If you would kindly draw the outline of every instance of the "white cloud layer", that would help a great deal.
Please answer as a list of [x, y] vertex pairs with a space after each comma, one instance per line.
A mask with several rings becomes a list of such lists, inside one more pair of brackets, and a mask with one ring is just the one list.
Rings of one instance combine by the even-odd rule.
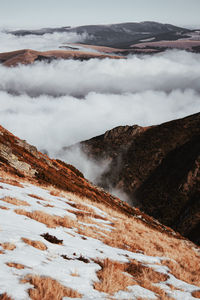
[[79, 141], [87, 139], [102, 133], [107, 130], [119, 125], [130, 125], [137, 124], [145, 126], [155, 124], [185, 116], [200, 111], [200, 96], [195, 91], [191, 90], [179, 91], [181, 90], [175, 90], [170, 93], [166, 93], [161, 91], [147, 91], [139, 93], [118, 95], [108, 94], [103, 94], [92, 92], [87, 95], [84, 99], [78, 99], [71, 96], [65, 96], [57, 98], [53, 98], [45, 95], [35, 98], [31, 98], [26, 95], [13, 96], [5, 92], [0, 92], [0, 114], [1, 124], [14, 133], [43, 149], [47, 149], [52, 155], [63, 146], [70, 145]]
[[86, 35], [79, 35], [75, 33], [60, 33], [56, 32], [52, 34], [45, 34], [40, 36], [38, 35], [16, 36], [7, 33], [2, 29], [0, 29], [0, 52], [6, 52], [13, 51], [21, 49], [30, 49], [39, 51], [43, 51], [59, 49], [59, 47], [63, 45], [63, 43], [71, 43], [83, 41], [85, 39]]
[[[178, 51], [171, 51], [159, 55], [140, 57], [133, 56], [125, 60], [93, 60], [82, 62], [70, 60], [66, 61], [61, 60], [47, 64], [39, 62], [29, 66], [21, 66], [14, 68], [6, 68], [0, 65], [0, 123], [15, 134], [42, 149], [47, 149], [51, 156], [58, 156], [59, 150], [63, 147], [92, 137], [101, 134], [107, 130], [120, 125], [129, 125], [138, 124], [144, 126], [155, 124], [182, 117], [200, 111], [200, 87], [199, 83], [200, 73], [200, 55]], [[65, 156], [83, 171], [88, 178], [93, 178], [93, 169], [97, 178], [99, 166], [88, 165], [86, 159], [80, 159], [80, 152], [72, 158]]]
[[132, 56], [125, 60], [116, 60], [106, 59], [102, 60], [94, 59], [82, 62], [70, 60], [62, 61], [64, 60], [55, 61], [49, 64], [38, 62], [33, 65], [25, 66], [20, 66], [12, 69], [0, 67], [0, 90], [5, 90], [14, 93], [26, 93], [32, 96], [37, 96], [42, 94], [46, 94], [54, 96], [67, 95], [71, 95], [77, 97], [84, 97], [91, 92], [110, 94], [138, 93], [150, 90], [168, 92], [178, 89], [182, 90], [191, 89], [200, 92], [199, 77], [200, 79], [200, 62], [199, 64], [200, 55], [179, 51], [170, 51], [166, 53], [157, 55], [140, 57], [138, 56]]

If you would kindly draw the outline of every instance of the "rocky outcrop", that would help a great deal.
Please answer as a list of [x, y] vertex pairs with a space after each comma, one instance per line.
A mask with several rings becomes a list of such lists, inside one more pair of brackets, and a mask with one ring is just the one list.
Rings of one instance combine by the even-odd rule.
[[145, 212], [153, 216], [163, 223], [177, 230], [183, 235], [200, 244], [199, 225], [200, 227], [200, 120], [200, 113], [185, 118], [146, 128], [135, 126], [118, 127], [102, 135], [81, 143], [82, 150], [95, 160], [107, 158], [110, 162], [110, 167], [102, 176], [98, 184], [107, 189], [111, 185], [113, 188], [122, 189], [130, 198], [133, 204], [136, 205]]

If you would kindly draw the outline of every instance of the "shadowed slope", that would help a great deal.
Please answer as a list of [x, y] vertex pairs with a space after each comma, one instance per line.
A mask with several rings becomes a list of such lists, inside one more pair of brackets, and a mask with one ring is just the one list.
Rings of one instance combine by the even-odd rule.
[[108, 158], [111, 162], [109, 170], [103, 174], [99, 184], [105, 188], [109, 188], [110, 184], [113, 188], [123, 189], [136, 205], [147, 213], [157, 218], [165, 224], [178, 230], [183, 234], [199, 244], [198, 230], [199, 226], [200, 204], [199, 205], [200, 186], [200, 173], [199, 169], [200, 165], [200, 114], [196, 114], [185, 118], [165, 123], [161, 125], [144, 128], [136, 126], [129, 126], [119, 127], [107, 132], [103, 135], [81, 143], [82, 150], [95, 160]]

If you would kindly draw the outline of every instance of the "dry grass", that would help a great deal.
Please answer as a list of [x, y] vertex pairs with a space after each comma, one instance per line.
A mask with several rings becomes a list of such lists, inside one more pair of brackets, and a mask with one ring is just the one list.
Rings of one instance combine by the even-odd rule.
[[184, 261], [182, 263], [180, 262], [175, 262], [170, 260], [164, 261], [163, 262], [164, 265], [168, 266], [168, 267], [173, 275], [181, 280], [195, 285], [200, 286], [200, 264], [199, 264], [194, 267], [194, 263], [193, 265], [192, 259], [190, 259], [186, 256]]
[[[54, 228], [60, 226], [68, 228], [77, 228], [79, 233], [86, 236], [95, 238], [99, 238], [99, 235], [96, 229], [96, 228], [89, 227], [87, 226], [81, 225], [81, 229], [80, 227], [80, 223], [77, 223], [79, 222], [68, 217], [65, 217], [53, 216], [49, 214], [45, 213], [41, 211], [28, 212], [24, 210], [18, 209], [14, 211], [18, 214], [23, 215], [24, 215], [46, 225], [50, 228]], [[100, 230], [104, 233], [107, 234], [107, 231]]]
[[50, 204], [46, 204], [39, 201], [37, 201], [37, 205], [38, 204], [44, 207], [52, 207], [50, 208], [54, 207], [54, 206]]
[[104, 263], [98, 262], [97, 263], [101, 265], [102, 269], [96, 273], [100, 281], [95, 283], [94, 286], [95, 289], [101, 292], [104, 292], [110, 294], [114, 294], [114, 293], [119, 291], [120, 290], [125, 290], [126, 287], [136, 284], [136, 283], [129, 275], [124, 273], [125, 269], [125, 265], [118, 262], [109, 260], [110, 259], [106, 259], [102, 262]]
[[147, 227], [141, 221], [134, 218], [130, 218], [121, 216], [115, 222], [115, 230], [107, 233], [108, 237], [105, 237], [103, 240], [105, 243], [113, 247], [117, 247], [125, 249], [130, 251], [137, 252], [138, 250], [142, 251], [145, 255], [156, 256], [164, 256], [175, 260], [177, 264], [171, 262], [169, 267], [174, 275], [179, 279], [180, 279], [191, 284], [200, 285], [200, 263], [199, 265], [200, 258], [198, 254], [192, 249], [193, 244], [189, 245], [186, 241], [177, 239], [155, 230]]
[[18, 269], [23, 269], [26, 267], [24, 265], [17, 263], [9, 262], [5, 264], [10, 267], [12, 267]]
[[0, 182], [15, 186], [19, 187], [24, 188], [24, 186], [18, 182], [18, 181], [14, 179], [10, 176], [8, 177], [6, 173], [5, 172], [1, 172], [3, 173], [3, 178], [0, 179]]
[[147, 267], [136, 261], [132, 261], [131, 263], [127, 264], [121, 263], [107, 259], [102, 262], [97, 262], [102, 268], [97, 274], [100, 281], [94, 284], [94, 288], [102, 292], [108, 293], [108, 294], [112, 295], [117, 292], [121, 290], [126, 290], [127, 287], [133, 285], [139, 285], [155, 293], [162, 299], [173, 299], [168, 297], [166, 293], [161, 289], [151, 284], [161, 282], [167, 280], [167, 275], [157, 272], [152, 269]]
[[2, 206], [0, 206], [0, 209], [7, 210], [9, 210], [9, 208]]
[[12, 251], [17, 247], [13, 244], [8, 242], [6, 243], [4, 243], [0, 244], [0, 245], [4, 250], [8, 250]]
[[[199, 272], [199, 257], [192, 248], [192, 244], [189, 243], [149, 227], [141, 220], [133, 217], [129, 217], [104, 205], [103, 203], [95, 203], [96, 208], [97, 207], [108, 214], [108, 219], [113, 220], [112, 217], [116, 218], [114, 222], [113, 230], [104, 232], [107, 236], [100, 236], [100, 232], [97, 232], [97, 229], [85, 226], [80, 227], [80, 224], [76, 221], [69, 218], [63, 218], [46, 214], [42, 212], [36, 212], [30, 213], [17, 210], [17, 212], [25, 215], [45, 224], [50, 227], [62, 226], [67, 227], [73, 227], [78, 228], [78, 232], [83, 235], [95, 238], [100, 239], [109, 246], [116, 247], [135, 252], [142, 251], [144, 254], [152, 256], [164, 256], [173, 259], [178, 263], [173, 266], [170, 266], [171, 271], [177, 278], [189, 283], [197, 285], [200, 285]], [[80, 203], [84, 202], [86, 209], [88, 204], [94, 205], [92, 201], [78, 197], [69, 193], [62, 192], [62, 197], [71, 198], [76, 204], [78, 208]], [[81, 217], [80, 215], [79, 219], [84, 218], [84, 222], [86, 217]], [[88, 215], [83, 213], [82, 215]]]
[[78, 271], [75, 270], [73, 273], [72, 271], [70, 275], [74, 277], [79, 277], [80, 276], [78, 272]]
[[61, 191], [57, 190], [56, 189], [51, 187], [50, 195], [58, 197], [62, 197], [62, 195]]
[[157, 283], [165, 281], [169, 278], [169, 276], [165, 274], [157, 272], [151, 268], [150, 268], [135, 260], [134, 260], [129, 263], [127, 269], [126, 267], [126, 272], [127, 272], [132, 275], [137, 282], [141, 284], [146, 281], [148, 281], [152, 283]]
[[[100, 229], [98, 229], [94, 227], [88, 226], [84, 225], [86, 226], [81, 225], [82, 227], [81, 229], [79, 224], [78, 233], [81, 235], [88, 237], [90, 237], [104, 241], [102, 237], [103, 236], [104, 238], [107, 233], [107, 231], [105, 231], [99, 228]], [[101, 234], [102, 232], [102, 236]]]
[[43, 242], [39, 241], [35, 241], [25, 238], [20, 238], [24, 241], [23, 242], [31, 246], [43, 251], [48, 249], [47, 248], [47, 247]]
[[45, 213], [42, 211], [38, 211], [28, 212], [24, 210], [18, 210], [15, 210], [16, 213], [22, 215], [24, 215], [28, 217], [46, 225], [50, 228], [54, 228], [58, 226], [60, 226], [70, 228], [75, 227], [76, 223], [77, 222], [68, 217], [63, 217], [55, 216]]
[[[66, 210], [69, 212], [75, 214], [80, 221], [84, 222], [84, 218], [88, 218], [86, 219], [91, 218], [100, 219], [106, 221], [107, 221], [107, 219], [101, 216], [96, 214], [96, 213], [89, 211], [82, 211]], [[99, 224], [99, 223], [94, 220], [91, 220], [90, 224], [92, 222]]]
[[48, 277], [43, 277], [35, 276], [29, 275], [31, 276], [26, 277], [24, 281], [22, 282], [28, 282], [34, 286], [34, 288], [33, 289], [29, 289], [29, 295], [31, 299], [36, 300], [62, 300], [64, 296], [65, 297], [77, 298], [81, 298], [81, 296], [78, 292], [73, 290], [70, 288], [62, 286], [59, 282]]
[[[66, 203], [73, 207], [80, 210], [84, 211], [88, 213], [95, 214], [95, 212], [93, 208], [82, 204], [83, 203], [78, 203], [78, 204], [74, 202], [75, 203], [70, 203], [68, 202]], [[70, 196], [70, 200], [73, 201], [71, 198]]]
[[45, 207], [49, 207], [53, 208], [55, 206], [48, 204], [42, 205]]
[[46, 200], [34, 194], [28, 194], [28, 196], [29, 196], [36, 199], [46, 201]]
[[4, 294], [0, 294], [0, 300], [12, 300], [11, 296], [10, 298], [5, 292]]
[[[141, 250], [145, 255], [167, 257], [176, 261], [178, 263], [173, 266], [170, 266], [171, 272], [178, 278], [192, 284], [198, 285], [200, 284], [200, 280], [197, 275], [199, 272], [199, 263], [200, 257], [194, 249], [194, 245], [192, 243], [179, 239], [179, 237], [164, 231], [164, 232], [151, 227], [142, 220], [136, 217], [132, 217], [125, 214], [102, 202], [95, 202], [85, 197], [81, 197], [71, 193], [60, 190], [51, 186], [38, 185], [42, 188], [44, 188], [49, 191], [53, 195], [63, 197], [74, 201], [77, 208], [81, 208], [81, 204], [85, 206], [82, 210], [85, 210], [89, 212], [86, 205], [94, 205], [107, 214], [106, 218], [114, 223], [112, 232], [106, 231], [106, 236], [101, 238], [102, 241], [108, 245], [136, 252]], [[80, 229], [80, 224], [76, 221], [73, 220], [68, 217], [64, 219], [64, 218], [49, 215], [42, 212], [34, 212], [30, 213], [20, 210], [16, 210], [17, 213], [23, 214], [45, 224], [50, 227], [62, 226], [78, 228], [79, 233], [88, 236], [99, 238], [100, 235], [97, 230], [89, 227], [83, 226]]]
[[196, 291], [195, 290], [192, 294], [193, 297], [198, 298], [200, 299], [200, 290]]
[[18, 206], [30, 206], [30, 204], [25, 201], [10, 197], [3, 197], [5, 198], [1, 199], [2, 201]]

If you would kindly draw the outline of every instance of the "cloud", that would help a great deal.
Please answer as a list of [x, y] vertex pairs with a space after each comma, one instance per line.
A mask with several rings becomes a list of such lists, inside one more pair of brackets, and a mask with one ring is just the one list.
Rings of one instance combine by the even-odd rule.
[[192, 90], [175, 90], [170, 93], [159, 91], [147, 91], [139, 93], [129, 93], [121, 95], [109, 94], [103, 94], [92, 92], [87, 95], [84, 99], [80, 99], [70, 96], [64, 96], [55, 98], [44, 95], [36, 98], [32, 98], [26, 95], [14, 96], [5, 92], [0, 92], [0, 105], [1, 109], [0, 114], [1, 124], [16, 134], [43, 149], [47, 149], [51, 155], [54, 155], [60, 148], [92, 137], [102, 133], [109, 129], [119, 125], [129, 125], [138, 124], [144, 126], [155, 124], [185, 116], [196, 112], [200, 110], [199, 94]]
[[54, 96], [69, 95], [83, 98], [91, 92], [110, 94], [138, 93], [150, 90], [161, 91], [168, 93], [176, 89], [185, 90], [190, 88], [200, 93], [199, 77], [200, 79], [200, 66], [199, 61], [200, 55], [178, 51], [170, 51], [166, 53], [152, 56], [131, 56], [126, 60], [116, 60], [106, 59], [102, 60], [94, 59], [82, 62], [71, 60], [62, 60], [54, 61], [50, 64], [38, 62], [32, 65], [26, 66], [20, 66], [13, 69], [0, 67], [0, 90], [6, 90], [13, 93], [26, 93], [32, 96], [38, 96], [42, 94], [46, 94]]
[[86, 34], [84, 34], [80, 35], [74, 32], [64, 33], [60, 33], [56, 32], [51, 34], [45, 34], [41, 36], [36, 35], [18, 36], [6, 33], [5, 30], [0, 29], [0, 52], [6, 52], [13, 51], [21, 49], [30, 49], [39, 51], [43, 51], [59, 49], [59, 47], [66, 43], [71, 43], [84, 41], [85, 37], [86, 39]]
[[27, 66], [19, 66], [15, 68], [7, 68], [0, 65], [0, 119], [3, 126], [18, 136], [41, 149], [46, 149], [51, 156], [61, 158], [78, 167], [90, 179], [96, 179], [107, 166], [107, 161], [96, 165], [86, 157], [78, 150], [72, 153], [60, 153], [61, 148], [103, 133], [116, 126], [137, 124], [143, 126], [157, 124], [174, 119], [180, 118], [200, 111], [200, 87], [199, 83], [200, 73], [199, 54], [194, 54], [181, 51], [170, 51], [162, 54], [151, 56], [131, 56], [126, 60], [112, 60], [108, 59], [102, 60], [95, 59], [83, 62], [70, 60], [66, 61], [54, 61], [48, 64], [40, 62]]

